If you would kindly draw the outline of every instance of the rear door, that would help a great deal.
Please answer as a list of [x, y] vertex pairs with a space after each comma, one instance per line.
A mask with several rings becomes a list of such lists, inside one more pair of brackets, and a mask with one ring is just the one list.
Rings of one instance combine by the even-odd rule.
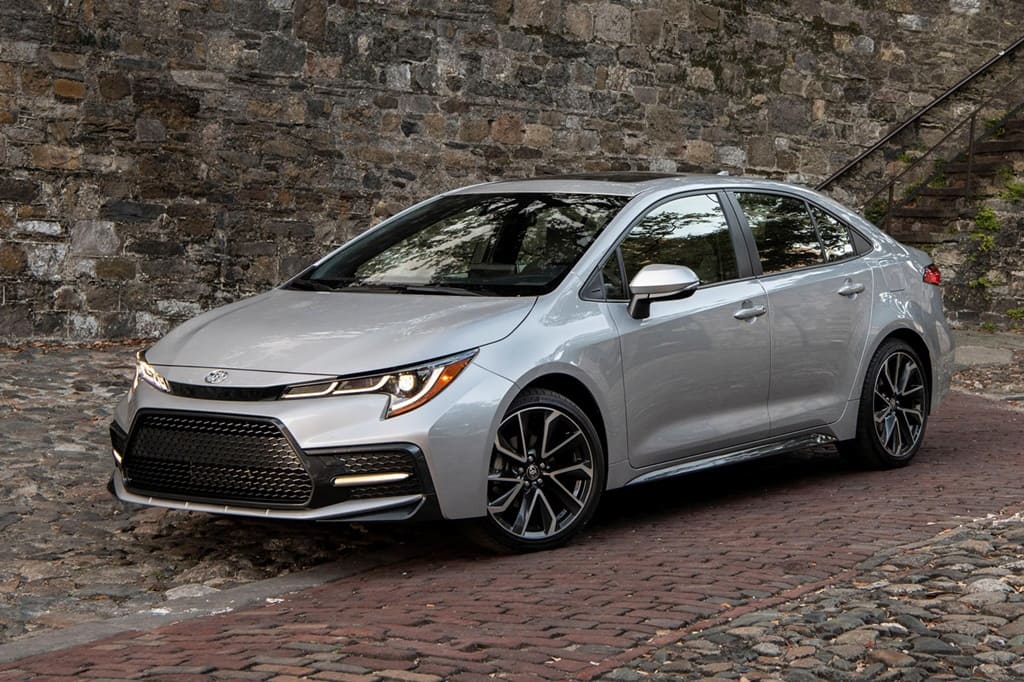
[[[713, 192], [672, 198], [653, 207], [630, 231], [602, 268], [603, 284], [595, 289], [608, 299], [622, 301], [608, 306], [620, 335], [625, 392], [630, 463], [637, 468], [697, 455], [767, 436], [769, 429], [767, 405], [770, 355], [766, 295], [753, 275], [738, 226], [730, 226], [723, 208], [724, 195]], [[690, 297], [682, 300], [653, 302], [649, 319], [636, 320], [627, 313], [628, 281], [645, 265], [656, 263], [686, 265], [699, 275], [703, 285]]]
[[758, 254], [761, 271], [760, 281], [767, 293], [771, 322], [771, 382], [768, 404], [773, 436], [828, 424], [842, 416], [862, 362], [870, 324], [873, 278], [872, 268], [858, 254], [850, 228], [821, 208], [795, 196], [765, 192], [735, 192], [733, 196], [748, 225]]

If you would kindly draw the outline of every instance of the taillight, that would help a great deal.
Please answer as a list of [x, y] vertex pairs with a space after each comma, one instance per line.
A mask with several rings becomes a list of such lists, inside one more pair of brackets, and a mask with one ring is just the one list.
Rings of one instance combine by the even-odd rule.
[[941, 284], [941, 273], [938, 267], [934, 264], [930, 264], [924, 269], [923, 276], [923, 281], [928, 284], [937, 285]]

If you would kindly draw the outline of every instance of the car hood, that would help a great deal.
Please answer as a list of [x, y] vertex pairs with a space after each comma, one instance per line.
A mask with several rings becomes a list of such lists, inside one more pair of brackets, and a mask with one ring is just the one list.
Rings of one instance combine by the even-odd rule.
[[310, 292], [275, 289], [270, 292], [207, 312], [173, 330], [146, 353], [151, 364], [328, 375], [347, 375], [400, 367], [425, 361], [498, 341], [511, 333], [525, 318], [537, 300], [533, 297], [501, 298], [382, 293]]

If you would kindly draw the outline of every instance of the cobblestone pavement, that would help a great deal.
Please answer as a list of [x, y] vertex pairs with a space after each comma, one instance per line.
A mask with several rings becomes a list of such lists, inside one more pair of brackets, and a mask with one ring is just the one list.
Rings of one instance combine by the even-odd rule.
[[1024, 517], [1020, 514], [982, 519], [942, 533], [933, 539], [885, 551], [860, 565], [855, 577], [767, 610], [755, 611], [690, 635], [673, 644], [657, 648], [604, 676], [609, 680], [674, 680], [682, 678], [813, 681], [826, 680], [1024, 679], [1024, 528]]
[[131, 348], [0, 352], [0, 456], [0, 526], [9, 551], [0, 561], [0, 619], [8, 636], [151, 607], [176, 594], [218, 589], [330, 560], [341, 562], [402, 542], [425, 556], [371, 570], [255, 608], [134, 633], [0, 665], [0, 679], [54, 678], [265, 679], [434, 679], [635, 677], [824, 678], [931, 675], [924, 662], [960, 674], [1018, 677], [1020, 578], [1021, 509], [1022, 414], [981, 398], [954, 393], [931, 422], [925, 446], [912, 466], [891, 472], [852, 471], [829, 448], [803, 452], [609, 495], [590, 531], [569, 548], [531, 556], [494, 557], [457, 541], [433, 552], [451, 531], [448, 526], [386, 528], [263, 523], [153, 510], [124, 509], [106, 495], [106, 426], [114, 401], [129, 380]]
[[372, 545], [399, 542], [415, 533], [407, 528], [367, 529], [345, 525], [316, 525], [213, 517], [152, 508], [129, 508], [112, 499], [104, 488], [111, 468], [108, 432], [112, 409], [131, 381], [135, 353], [141, 346], [129, 344], [88, 348], [30, 348], [0, 350], [0, 530], [5, 550], [0, 556], [0, 642], [31, 632], [159, 607], [170, 598], [208, 593], [329, 561]]

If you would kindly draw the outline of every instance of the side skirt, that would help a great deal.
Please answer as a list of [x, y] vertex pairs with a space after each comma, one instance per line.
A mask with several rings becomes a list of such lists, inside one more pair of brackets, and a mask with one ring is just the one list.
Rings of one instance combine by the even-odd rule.
[[697, 459], [692, 459], [642, 474], [630, 480], [626, 485], [634, 485], [686, 474], [705, 469], [752, 460], [808, 447], [812, 447], [834, 442], [838, 439], [831, 435], [818, 433], [812, 433], [739, 450]]

